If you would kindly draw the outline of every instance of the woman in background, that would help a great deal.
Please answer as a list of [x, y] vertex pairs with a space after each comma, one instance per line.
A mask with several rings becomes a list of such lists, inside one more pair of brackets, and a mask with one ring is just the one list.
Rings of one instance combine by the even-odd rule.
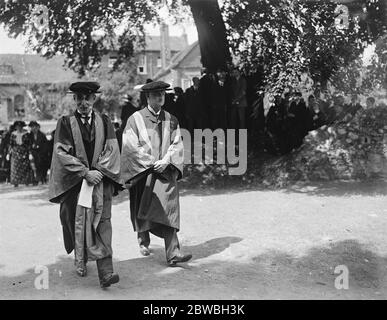
[[10, 140], [10, 152], [11, 170], [10, 181], [16, 188], [20, 184], [24, 184], [28, 185], [34, 181], [34, 177], [32, 169], [30, 165], [30, 156], [33, 157], [30, 153], [31, 143], [29, 138], [28, 131], [24, 129], [26, 125], [24, 121], [16, 121], [14, 124], [15, 131], [12, 132]]

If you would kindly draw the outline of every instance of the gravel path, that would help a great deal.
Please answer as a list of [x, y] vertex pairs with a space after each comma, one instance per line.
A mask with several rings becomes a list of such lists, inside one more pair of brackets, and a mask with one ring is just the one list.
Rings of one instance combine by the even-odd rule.
[[[58, 206], [47, 202], [47, 188], [43, 186], [14, 188], [4, 184], [0, 185], [0, 299], [254, 299], [387, 299], [387, 184], [380, 182], [370, 183], [333, 183], [273, 191], [262, 190], [241, 192], [229, 190], [221, 191], [182, 191], [181, 204], [182, 209], [180, 239], [184, 251], [193, 253], [194, 259], [183, 267], [170, 268], [166, 267], [163, 241], [153, 236], [151, 245], [152, 255], [143, 258], [138, 251], [136, 238], [129, 221], [129, 206], [127, 194], [122, 194], [113, 201], [113, 244], [115, 269], [120, 275], [121, 280], [119, 284], [106, 290], [99, 289], [95, 262], [89, 262], [89, 275], [85, 278], [76, 277], [72, 256], [66, 254], [63, 246]], [[335, 289], [335, 267], [343, 265], [349, 270], [349, 289]], [[46, 266], [49, 274], [48, 289], [37, 290], [34, 284], [40, 266]]]

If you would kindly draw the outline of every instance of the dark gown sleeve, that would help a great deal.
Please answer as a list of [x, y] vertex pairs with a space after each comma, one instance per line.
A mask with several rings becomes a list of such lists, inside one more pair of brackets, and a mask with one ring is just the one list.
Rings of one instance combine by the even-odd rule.
[[50, 171], [49, 192], [49, 200], [55, 203], [59, 203], [63, 197], [64, 194], [72, 188], [81, 182], [83, 178], [89, 170], [86, 164], [82, 163], [75, 155], [75, 147], [70, 124], [69, 117], [64, 116], [58, 120], [54, 139], [54, 143], [51, 167]]
[[123, 190], [123, 186], [121, 182], [120, 165], [120, 151], [118, 142], [114, 128], [109, 117], [105, 115], [101, 115], [104, 123], [105, 135], [105, 140], [103, 152], [101, 154], [95, 167], [99, 171], [104, 175], [104, 179], [113, 183], [114, 187], [114, 196], [119, 192], [117, 191]]

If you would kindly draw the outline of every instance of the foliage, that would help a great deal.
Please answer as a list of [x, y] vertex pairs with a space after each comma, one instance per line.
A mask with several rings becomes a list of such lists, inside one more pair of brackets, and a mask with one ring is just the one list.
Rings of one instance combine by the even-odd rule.
[[[11, 36], [16, 36], [20, 34], [25, 34], [29, 36], [29, 45], [33, 50], [47, 58], [59, 53], [64, 54], [67, 59], [67, 64], [81, 75], [84, 75], [86, 70], [98, 65], [102, 56], [110, 50], [117, 50], [119, 54], [118, 63], [123, 61], [132, 56], [136, 39], [144, 39], [144, 24], [155, 19], [160, 1], [154, 0], [143, 1], [99, 0], [78, 0], [74, 1], [44, 0], [25, 1], [21, 0], [8, 0], [0, 4], [0, 23], [4, 23], [6, 28]], [[46, 7], [37, 7], [42, 4]]]
[[[72, 101], [66, 93], [68, 88], [68, 84], [61, 83], [63, 84], [54, 84], [50, 85], [40, 84], [29, 85], [29, 86], [25, 88], [32, 105], [30, 111], [32, 116], [37, 119], [42, 120], [58, 119], [61, 115], [66, 114], [72, 109], [73, 105]], [[50, 101], [50, 96], [55, 96], [54, 101]]]
[[375, 51], [365, 64], [361, 56], [342, 68], [331, 78], [330, 82], [335, 89], [349, 95], [353, 93], [359, 94], [376, 96], [385, 93], [387, 89], [387, 43], [386, 45], [387, 35], [377, 40], [375, 46]]
[[349, 115], [344, 119], [330, 127], [324, 126], [309, 133], [302, 147], [286, 155], [279, 158], [271, 164], [264, 167], [262, 171], [262, 176], [265, 185], [282, 187], [297, 182], [305, 182], [327, 180], [351, 180], [356, 179], [363, 180], [381, 178], [386, 174], [386, 152], [387, 142], [386, 138], [387, 128], [385, 122], [387, 111], [385, 104], [367, 110], [362, 109], [353, 116]]
[[349, 16], [347, 28], [339, 26], [341, 21], [337, 21], [336, 3], [328, 2], [309, 3], [305, 1], [279, 0], [272, 1], [264, 0], [251, 1], [239, 0], [226, 2], [224, 9], [224, 15], [228, 28], [230, 41], [234, 55], [238, 58], [240, 66], [248, 73], [255, 73], [260, 66], [264, 65], [264, 86], [274, 95], [280, 95], [288, 85], [296, 85], [300, 82], [302, 73], [310, 75], [315, 84], [319, 83], [323, 86], [338, 70], [356, 59], [366, 46], [384, 31], [380, 26], [382, 17], [376, 14], [377, 1], [367, 1], [367, 8], [376, 22], [372, 25], [378, 28], [369, 28], [363, 15]]
[[141, 82], [141, 78], [137, 75], [135, 62], [133, 58], [128, 61], [118, 65], [115, 69], [106, 70], [106, 68], [100, 68], [91, 73], [89, 76], [98, 80], [103, 90], [99, 100], [96, 104], [96, 108], [101, 112], [104, 112], [111, 115], [117, 115], [119, 118], [120, 112], [120, 106], [123, 104], [124, 100], [128, 94], [133, 96], [137, 93], [132, 89], [135, 85]]
[[[361, 6], [359, 12], [349, 16], [348, 27], [338, 27], [346, 24], [337, 20], [337, 3], [330, 1], [282, 0], [224, 0], [221, 8], [224, 20], [228, 29], [228, 36], [232, 52], [241, 67], [249, 75], [262, 70], [263, 84], [261, 90], [267, 89], [276, 95], [282, 93], [285, 87], [299, 83], [301, 75], [307, 73], [313, 79], [315, 86], [319, 83], [323, 86], [347, 65], [355, 60], [366, 45], [372, 42], [385, 31], [386, 0], [368, 0], [354, 1], [365, 4], [366, 14]], [[28, 35], [31, 48], [45, 57], [50, 57], [58, 53], [64, 54], [70, 67], [81, 75], [99, 66], [102, 56], [111, 50], [119, 52], [115, 68], [132, 57], [138, 40], [143, 45], [145, 23], [157, 23], [165, 13], [163, 9], [163, 3], [167, 3], [169, 8], [170, 23], [177, 23], [190, 18], [189, 8], [195, 0], [164, 1], [160, 0], [129, 1], [115, 0], [77, 0], [68, 2], [56, 0], [7, 0], [0, 3], [0, 23], [3, 23], [11, 36], [16, 36], [22, 33]], [[124, 91], [119, 83], [119, 92]], [[48, 10], [38, 6], [45, 5]], [[384, 70], [382, 61], [380, 71]]]

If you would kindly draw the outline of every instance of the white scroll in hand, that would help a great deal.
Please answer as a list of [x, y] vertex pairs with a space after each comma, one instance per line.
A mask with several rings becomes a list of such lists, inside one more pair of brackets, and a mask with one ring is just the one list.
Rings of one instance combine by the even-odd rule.
[[92, 197], [94, 186], [94, 185], [89, 184], [86, 179], [83, 179], [82, 185], [81, 188], [79, 195], [78, 201], [78, 205], [88, 208], [91, 208], [92, 206]]

